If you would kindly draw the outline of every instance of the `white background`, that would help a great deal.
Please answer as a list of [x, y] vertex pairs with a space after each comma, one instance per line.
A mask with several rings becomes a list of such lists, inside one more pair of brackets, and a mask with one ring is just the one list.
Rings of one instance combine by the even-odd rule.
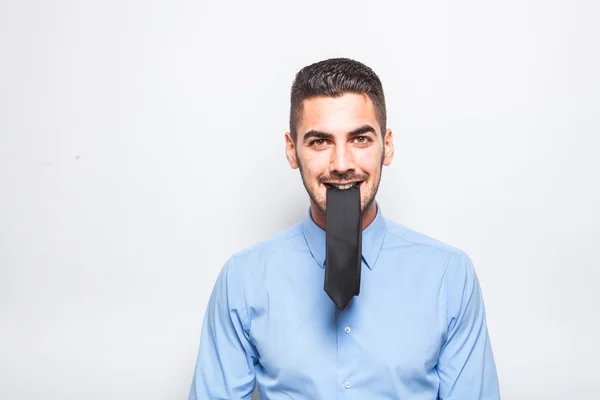
[[550, 0], [365, 2], [351, 1], [256, 2], [150, 1], [1, 1], [0, 15], [0, 399], [186, 399], [190, 387], [205, 307], [218, 271], [230, 255], [268, 237], [304, 217], [309, 203], [297, 171], [289, 169], [284, 156], [284, 133], [288, 127], [289, 90], [295, 73], [304, 65], [333, 56], [353, 57], [372, 67], [382, 79], [387, 96], [389, 123], [395, 134], [396, 153], [393, 165], [385, 169], [378, 198], [385, 216], [466, 251], [473, 260], [482, 285], [503, 399], [597, 399], [600, 388], [598, 373], [600, 234], [599, 5], [597, 1]]

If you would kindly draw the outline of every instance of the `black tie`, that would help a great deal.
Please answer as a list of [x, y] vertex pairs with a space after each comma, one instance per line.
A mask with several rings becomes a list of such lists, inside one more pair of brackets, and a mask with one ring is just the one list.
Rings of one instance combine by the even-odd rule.
[[358, 295], [360, 290], [361, 266], [361, 242], [362, 236], [360, 202], [360, 193], [359, 184], [349, 189], [341, 190], [335, 187], [328, 186], [326, 202], [326, 249], [325, 280], [324, 289], [340, 310], [344, 310], [354, 295]]

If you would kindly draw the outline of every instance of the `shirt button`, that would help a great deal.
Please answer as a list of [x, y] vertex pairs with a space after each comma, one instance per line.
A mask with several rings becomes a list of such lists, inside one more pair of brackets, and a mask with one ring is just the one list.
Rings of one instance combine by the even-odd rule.
[[344, 385], [345, 388], [348, 389], [349, 389], [351, 385], [349, 381], [346, 381]]
[[345, 333], [348, 334], [351, 332], [351, 328], [348, 326], [346, 326], [344, 330]]

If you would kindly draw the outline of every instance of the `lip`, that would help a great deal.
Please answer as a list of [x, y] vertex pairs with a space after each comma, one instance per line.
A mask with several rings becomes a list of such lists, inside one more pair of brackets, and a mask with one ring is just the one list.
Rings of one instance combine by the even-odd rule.
[[357, 183], [361, 184], [365, 181], [360, 180], [362, 181], [357, 181], [339, 182], [323, 182], [323, 184], [334, 185], [345, 185]]
[[334, 182], [323, 182], [323, 185], [326, 189], [330, 187], [334, 187], [337, 188], [338, 186], [354, 184], [353, 188], [359, 188], [357, 189], [362, 190], [362, 186], [364, 182], [365, 181], [351, 181], [342, 183]]

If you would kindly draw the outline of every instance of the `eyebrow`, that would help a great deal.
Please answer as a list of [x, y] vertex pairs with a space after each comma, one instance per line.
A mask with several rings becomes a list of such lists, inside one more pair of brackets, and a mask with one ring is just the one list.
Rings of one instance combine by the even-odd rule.
[[[304, 134], [303, 139], [304, 142], [311, 138], [324, 139], [331, 139], [335, 136], [331, 133], [315, 130], [310, 130]], [[347, 137], [353, 137], [363, 135], [370, 132], [371, 133], [376, 134], [375, 129], [371, 126], [367, 124], [362, 126], [347, 133]]]

